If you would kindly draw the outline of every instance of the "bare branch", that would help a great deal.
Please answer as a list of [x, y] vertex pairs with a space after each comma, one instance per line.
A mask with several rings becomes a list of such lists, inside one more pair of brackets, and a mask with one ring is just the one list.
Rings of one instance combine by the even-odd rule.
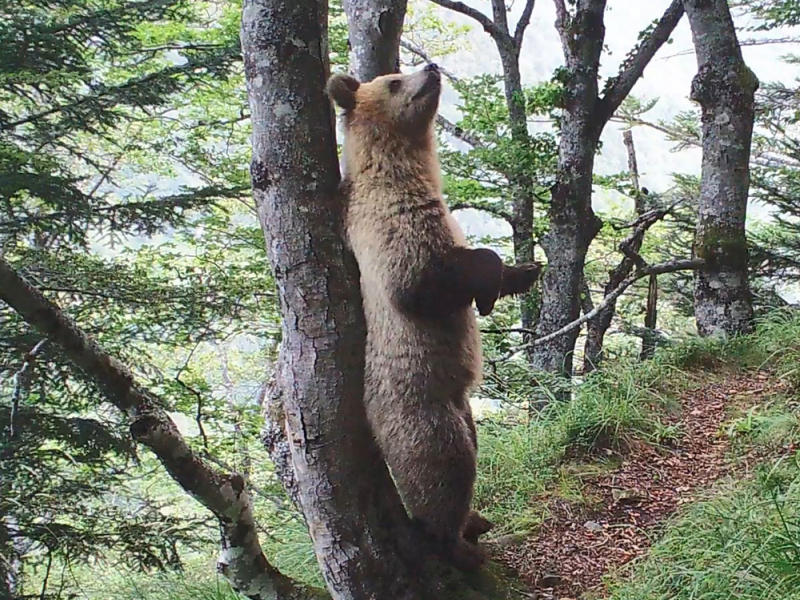
[[485, 146], [482, 141], [468, 132], [453, 123], [440, 114], [436, 117], [436, 123], [446, 132], [456, 138], [476, 148], [484, 148]]
[[704, 266], [704, 260], [697, 258], [692, 259], [678, 259], [651, 266], [647, 265], [631, 274], [614, 290], [605, 296], [603, 300], [587, 313], [556, 331], [537, 339], [532, 342], [516, 347], [505, 357], [494, 362], [500, 362], [527, 348], [541, 345], [581, 327], [586, 322], [592, 319], [613, 302], [617, 300], [630, 286], [640, 279], [648, 276], [688, 270], [696, 270]]
[[674, 211], [675, 208], [687, 200], [686, 196], [677, 200], [667, 207], [654, 209], [642, 214], [632, 221], [623, 225], [612, 225], [613, 228], [618, 231], [630, 228], [639, 228], [641, 225], [646, 224], [645, 229]]
[[654, 55], [668, 39], [682, 17], [684, 13], [683, 0], [673, 0], [651, 33], [630, 58], [623, 63], [620, 73], [610, 81], [606, 88], [606, 92], [600, 102], [599, 111], [600, 117], [604, 122], [611, 118], [624, 99], [628, 96], [635, 84], [643, 74], [644, 70]]
[[218, 472], [194, 453], [162, 406], [164, 401], [137, 383], [131, 372], [92, 340], [58, 307], [14, 271], [6, 261], [0, 259], [0, 297], [29, 324], [37, 329], [66, 354], [88, 380], [96, 384], [108, 401], [129, 417], [131, 434], [139, 442], [151, 449], [174, 480], [198, 500], [217, 517], [220, 523], [222, 551], [219, 560], [220, 569], [236, 588], [254, 600], [327, 598], [323, 593], [296, 583], [276, 570], [265, 558], [256, 534], [249, 493], [241, 476]]
[[639, 197], [641, 193], [639, 178], [639, 173], [632, 133], [630, 129], [623, 131], [623, 141], [627, 150], [628, 158], [628, 170], [631, 176], [632, 182], [632, 186], [637, 196], [637, 205], [639, 202]]
[[31, 383], [31, 371], [35, 362], [36, 357], [47, 343], [47, 339], [41, 339], [24, 358], [22, 368], [14, 375], [14, 384], [11, 409], [9, 417], [9, 438], [12, 439], [16, 436], [15, 423], [16, 416], [18, 413], [19, 405], [23, 398], [29, 391]]
[[[412, 54], [418, 57], [424, 62], [429, 64], [434, 62], [429, 54], [424, 49], [409, 41], [401, 38], [400, 42], [400, 46]], [[440, 72], [452, 82], [457, 83], [461, 80], [455, 74], [438, 64]]]
[[[800, 43], [800, 37], [794, 36], [790, 36], [788, 37], [761, 39], [748, 39], [740, 41], [740, 46], [745, 47], [769, 45], [795, 44]], [[661, 58], [658, 60], [667, 60], [672, 58], [694, 54], [695, 51], [693, 47]]]
[[456, 202], [449, 205], [450, 210], [453, 212], [459, 210], [467, 210], [471, 209], [483, 212], [505, 221], [511, 224], [513, 217], [508, 213], [497, 207], [495, 207], [490, 204], [484, 204], [465, 202]]
[[493, 21], [498, 28], [510, 39], [510, 32], [508, 24], [508, 17], [506, 4], [506, 0], [491, 0], [493, 17]]
[[511, 39], [507, 32], [504, 31], [488, 17], [479, 11], [459, 1], [447, 0], [430, 0], [435, 4], [462, 14], [476, 20], [483, 28], [488, 33], [497, 41], [507, 42]]
[[514, 40], [518, 49], [521, 49], [525, 31], [530, 22], [535, 3], [535, 0], [527, 0], [526, 5], [520, 18], [516, 26], [514, 34]]

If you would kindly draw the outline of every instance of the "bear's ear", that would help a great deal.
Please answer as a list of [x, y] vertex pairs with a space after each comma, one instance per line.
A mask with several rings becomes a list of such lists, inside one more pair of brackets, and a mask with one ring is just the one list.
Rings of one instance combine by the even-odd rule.
[[360, 82], [351, 76], [342, 74], [334, 74], [329, 80], [327, 86], [327, 93], [340, 107], [346, 110], [351, 110], [355, 107], [356, 103], [355, 93], [360, 86]]

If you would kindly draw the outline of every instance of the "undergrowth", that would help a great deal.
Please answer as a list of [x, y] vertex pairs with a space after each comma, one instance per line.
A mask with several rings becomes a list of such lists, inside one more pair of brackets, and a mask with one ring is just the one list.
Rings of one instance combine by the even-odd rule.
[[[683, 391], [723, 378], [726, 372], [769, 369], [773, 377], [783, 380], [792, 388], [800, 388], [800, 313], [794, 310], [779, 310], [760, 320], [756, 334], [727, 340], [692, 339], [679, 342], [658, 351], [653, 359], [646, 362], [619, 361], [595, 371], [574, 389], [569, 400], [550, 403], [547, 408], [531, 418], [525, 410], [500, 413], [484, 421], [479, 428], [479, 471], [475, 497], [477, 507], [499, 525], [494, 535], [523, 532], [540, 521], [544, 515], [540, 497], [563, 486], [563, 464], [623, 452], [635, 440], [668, 447], [683, 434], [678, 426], [669, 423], [668, 417], [679, 408], [678, 399]], [[761, 412], [755, 419], [765, 427], [769, 421], [767, 412]], [[782, 412], [782, 426], [789, 427], [791, 419]]]
[[[610, 600], [719, 600], [735, 598], [741, 600], [800, 600], [800, 453], [794, 453], [757, 468], [753, 477], [743, 481], [728, 481], [717, 487], [706, 500], [696, 503], [675, 519], [644, 560], [633, 567], [627, 577], [612, 579], [609, 585]], [[795, 426], [793, 439], [797, 441], [799, 431]]]
[[[781, 379], [789, 390], [800, 390], [800, 314], [781, 310], [760, 321], [757, 334], [729, 341], [687, 340], [659, 350], [653, 359], [643, 363], [615, 361], [592, 374], [574, 388], [569, 401], [552, 401], [546, 409], [531, 415], [524, 404], [489, 416], [479, 424], [479, 470], [474, 505], [498, 526], [491, 536], [527, 533], [546, 517], [544, 499], [554, 494], [566, 497], [580, 496], [582, 472], [603, 468], [636, 441], [669, 447], [683, 434], [670, 418], [679, 408], [678, 399], [683, 391], [739, 370], [768, 370], [771, 378]], [[800, 600], [800, 519], [800, 466], [795, 458], [788, 458], [747, 482], [730, 482], [720, 494], [687, 510], [624, 583], [611, 583], [614, 600], [700, 599], [715, 600], [724, 598]], [[213, 576], [213, 561], [189, 570], [182, 576], [117, 580], [112, 593], [87, 596], [112, 600], [165, 600], [170, 599], [231, 600], [236, 597], [222, 580]], [[724, 431], [742, 451], [800, 437], [800, 424], [795, 397], [788, 396], [734, 415]], [[320, 585], [320, 575], [304, 525], [294, 521], [270, 528], [276, 537], [263, 540], [271, 561], [284, 572], [296, 578]], [[200, 571], [212, 576], [194, 577]]]
[[758, 334], [724, 344], [696, 343], [682, 347], [678, 356], [687, 364], [702, 364], [707, 367], [768, 371], [769, 380], [783, 382], [783, 391], [755, 405], [733, 399], [732, 415], [721, 431], [732, 441], [732, 460], [743, 465], [757, 463], [752, 472], [722, 482], [707, 492], [706, 498], [686, 508], [666, 526], [664, 535], [641, 561], [608, 579], [609, 600], [720, 600], [734, 598], [742, 600], [800, 600], [800, 452], [796, 449], [800, 443], [800, 318], [792, 311], [781, 311], [760, 322]]

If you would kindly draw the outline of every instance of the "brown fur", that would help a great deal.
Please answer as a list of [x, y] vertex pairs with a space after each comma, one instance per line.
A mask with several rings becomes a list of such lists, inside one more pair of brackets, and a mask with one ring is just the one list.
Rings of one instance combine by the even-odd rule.
[[498, 255], [487, 249], [469, 250], [465, 237], [443, 201], [433, 125], [440, 93], [439, 70], [428, 69], [409, 75], [387, 75], [364, 85], [347, 76], [334, 76], [327, 87], [330, 95], [345, 111], [345, 179], [349, 196], [346, 226], [348, 242], [358, 260], [367, 329], [365, 398], [368, 418], [405, 503], [413, 519], [458, 568], [477, 568], [485, 558], [475, 542], [492, 524], [469, 510], [476, 473], [477, 440], [468, 397], [482, 373], [481, 348], [476, 318], [471, 306], [474, 299], [481, 314], [489, 314], [499, 296], [527, 291], [538, 275], [540, 266], [504, 267]]

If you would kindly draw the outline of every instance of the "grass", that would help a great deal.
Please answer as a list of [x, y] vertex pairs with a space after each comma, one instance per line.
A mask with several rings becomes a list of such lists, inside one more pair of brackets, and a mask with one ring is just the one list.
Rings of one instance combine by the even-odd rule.
[[684, 509], [665, 527], [664, 534], [644, 559], [608, 579], [609, 600], [800, 600], [800, 453], [796, 449], [800, 442], [800, 318], [789, 310], [771, 315], [760, 323], [758, 334], [726, 343], [697, 343], [681, 348], [678, 356], [685, 366], [701, 365], [721, 369], [766, 371], [770, 380], [784, 382], [784, 392], [756, 405], [744, 398], [733, 400], [734, 407], [722, 433], [732, 438], [732, 459], [760, 457], [762, 461], [748, 476], [724, 481], [709, 491], [704, 499]]
[[198, 565], [183, 573], [136, 575], [124, 575], [117, 573], [106, 575], [95, 573], [94, 579], [82, 585], [80, 598], [93, 598], [105, 600], [242, 600], [240, 596], [230, 587], [222, 576], [215, 575], [213, 565], [209, 564], [207, 570]]
[[800, 600], [800, 463], [796, 455], [773, 463], [758, 470], [755, 477], [748, 481], [728, 482], [718, 487], [711, 497], [692, 506], [671, 523], [663, 538], [654, 546], [645, 560], [634, 567], [629, 575], [611, 582], [609, 599], [614, 600], [727, 600], [733, 598], [741, 600]]
[[[759, 320], [757, 334], [728, 340], [691, 339], [660, 350], [652, 360], [645, 362], [619, 361], [595, 371], [575, 389], [570, 400], [563, 402], [554, 401], [535, 418], [529, 419], [524, 411], [501, 413], [485, 420], [479, 427], [479, 470], [475, 493], [475, 506], [498, 525], [493, 535], [527, 532], [546, 516], [540, 498], [544, 495], [574, 496], [576, 482], [567, 480], [572, 470], [563, 468], [567, 464], [624, 452], [634, 439], [665, 447], [673, 444], [683, 435], [679, 427], [668, 423], [666, 417], [678, 409], [678, 397], [687, 389], [709, 383], [732, 371], [768, 369], [772, 376], [800, 389], [800, 313], [783, 309]], [[797, 419], [780, 407], [763, 407], [758, 414], [750, 417], [751, 424], [740, 423], [734, 427], [756, 427], [772, 440], [780, 427], [789, 430], [798, 427]]]

